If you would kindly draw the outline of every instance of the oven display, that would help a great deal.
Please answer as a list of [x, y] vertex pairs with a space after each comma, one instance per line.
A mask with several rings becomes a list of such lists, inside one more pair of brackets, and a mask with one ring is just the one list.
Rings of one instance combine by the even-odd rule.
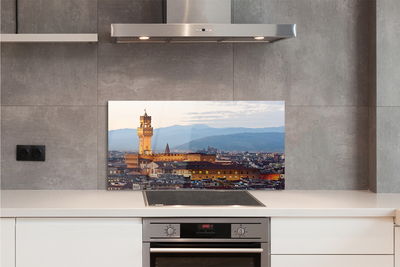
[[198, 229], [200, 231], [213, 231], [214, 227], [214, 225], [212, 224], [198, 224], [197, 230]]
[[180, 223], [180, 237], [183, 238], [231, 238], [231, 223]]

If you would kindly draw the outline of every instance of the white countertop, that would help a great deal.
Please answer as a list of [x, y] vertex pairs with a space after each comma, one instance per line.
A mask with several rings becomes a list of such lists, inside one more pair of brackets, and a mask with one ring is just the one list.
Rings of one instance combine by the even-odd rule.
[[193, 217], [197, 216], [222, 217], [255, 217], [259, 216], [272, 217], [380, 217], [385, 216], [396, 217], [396, 223], [400, 224], [400, 194], [377, 194], [367, 191], [292, 191], [288, 190], [280, 191], [251, 191], [252, 195], [266, 205], [266, 207], [220, 206], [183, 206], [145, 207], [142, 192], [136, 191], [68, 190], [64, 191], [32, 190], [2, 190], [1, 195], [1, 217], [164, 217], [168, 216], [175, 217], [182, 216]]

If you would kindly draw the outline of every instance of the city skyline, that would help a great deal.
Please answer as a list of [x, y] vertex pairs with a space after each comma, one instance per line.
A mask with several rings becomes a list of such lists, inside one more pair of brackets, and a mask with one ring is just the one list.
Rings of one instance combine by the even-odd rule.
[[109, 101], [108, 160], [108, 190], [191, 190], [195, 189], [224, 190], [284, 189], [285, 161], [284, 147], [285, 137], [284, 102], [266, 101]]
[[284, 101], [109, 101], [108, 106], [108, 131], [123, 129], [135, 129], [139, 125], [138, 117], [143, 116], [145, 108], [148, 114], [154, 118], [152, 123], [153, 129], [163, 128], [178, 125], [189, 125], [204, 124], [210, 127], [217, 128], [240, 127], [254, 128], [277, 127], [284, 126], [285, 122], [285, 110]]

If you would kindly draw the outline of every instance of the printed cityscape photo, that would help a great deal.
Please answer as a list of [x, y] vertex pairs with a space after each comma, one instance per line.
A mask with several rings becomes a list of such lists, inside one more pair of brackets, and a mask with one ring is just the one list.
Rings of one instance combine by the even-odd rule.
[[190, 190], [199, 189], [222, 190], [281, 190], [285, 188], [285, 106], [283, 101], [108, 101], [108, 190]]

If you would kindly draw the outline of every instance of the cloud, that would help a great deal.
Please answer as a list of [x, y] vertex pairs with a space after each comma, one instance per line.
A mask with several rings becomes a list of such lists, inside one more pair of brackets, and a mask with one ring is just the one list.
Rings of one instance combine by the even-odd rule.
[[209, 126], [218, 128], [223, 127], [247, 127], [258, 128], [284, 125], [284, 116], [285, 107], [283, 101], [109, 101], [109, 129], [136, 128], [139, 123], [139, 117], [143, 115], [145, 107], [148, 113], [152, 118], [153, 127], [157, 128], [166, 127], [178, 124], [182, 125], [199, 124], [206, 124]]
[[212, 114], [210, 115], [215, 114], [224, 114], [235, 113], [234, 111], [228, 110], [221, 110], [215, 111], [215, 110], [213, 111], [197, 112], [189, 112], [186, 114], [191, 115], [201, 115], [205, 114], [203, 115]]

